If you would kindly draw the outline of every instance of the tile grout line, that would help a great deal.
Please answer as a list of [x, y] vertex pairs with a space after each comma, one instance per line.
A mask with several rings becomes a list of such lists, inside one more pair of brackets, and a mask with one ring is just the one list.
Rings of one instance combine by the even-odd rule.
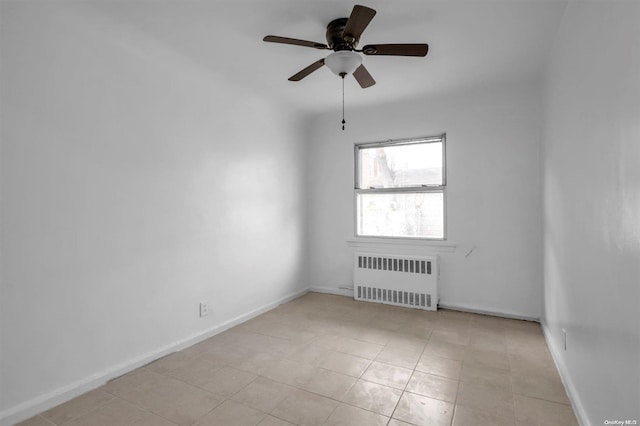
[[509, 384], [511, 393], [512, 403], [514, 418], [514, 422], [518, 423], [517, 422], [517, 417], [516, 406], [513, 389], [513, 376], [512, 361], [510, 355], [509, 357], [510, 353], [508, 342], [507, 345], [507, 357], [509, 365]]
[[[40, 413], [36, 416], [43, 418], [48, 422], [52, 424], [57, 426], [61, 426], [73, 420], [78, 419], [93, 412], [102, 407], [112, 402], [112, 401], [118, 397], [104, 390], [100, 391], [106, 393], [112, 397], [111, 399], [98, 405], [83, 413], [78, 416], [70, 418], [66, 420], [59, 424], [52, 420], [44, 416], [43, 414], [50, 410]], [[100, 390], [100, 388], [95, 388], [92, 392], [96, 390]], [[80, 396], [76, 398], [78, 398], [86, 394], [86, 393]], [[66, 403], [73, 401], [72, 399]], [[56, 408], [55, 406], [51, 409]]]
[[409, 379], [405, 385], [399, 398], [389, 418], [389, 424], [391, 421], [394, 417], [393, 416], [395, 413], [402, 398], [406, 392], [406, 390], [416, 370], [417, 365], [422, 357], [426, 348], [427, 345], [431, 337], [431, 333], [430, 331], [429, 335], [424, 344], [421, 352], [418, 358], [410, 376]]

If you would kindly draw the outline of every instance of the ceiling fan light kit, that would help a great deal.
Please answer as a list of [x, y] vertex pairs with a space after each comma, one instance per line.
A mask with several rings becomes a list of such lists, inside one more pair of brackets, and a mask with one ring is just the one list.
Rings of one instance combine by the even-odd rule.
[[322, 50], [333, 50], [334, 52], [308, 66], [289, 78], [289, 81], [299, 81], [318, 69], [325, 65], [335, 74], [341, 77], [343, 81], [343, 113], [342, 127], [344, 131], [344, 78], [351, 73], [362, 88], [372, 87], [376, 82], [363, 64], [360, 53], [369, 56], [409, 56], [422, 57], [426, 56], [429, 48], [427, 44], [374, 44], [366, 45], [361, 49], [357, 49], [360, 37], [375, 15], [376, 11], [365, 6], [355, 5], [349, 18], [339, 18], [332, 21], [327, 25], [326, 36], [327, 44], [285, 37], [270, 35], [264, 37], [262, 41], [294, 45]]
[[345, 75], [353, 74], [353, 73], [362, 63], [362, 57], [353, 51], [343, 50], [345, 51], [339, 51], [329, 54], [325, 59], [324, 63], [333, 73], [344, 78]]

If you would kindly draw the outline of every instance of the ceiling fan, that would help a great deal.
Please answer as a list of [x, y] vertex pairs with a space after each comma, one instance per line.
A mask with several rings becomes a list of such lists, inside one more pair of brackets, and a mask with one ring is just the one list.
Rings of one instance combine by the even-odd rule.
[[327, 44], [285, 37], [270, 35], [264, 36], [263, 41], [268, 42], [287, 44], [313, 48], [321, 50], [334, 50], [328, 56], [313, 63], [292, 76], [287, 80], [292, 81], [299, 81], [318, 69], [325, 65], [334, 73], [343, 78], [351, 73], [362, 88], [372, 87], [376, 82], [362, 63], [361, 53], [368, 56], [410, 56], [423, 57], [427, 55], [429, 46], [425, 44], [368, 44], [361, 49], [357, 49], [361, 35], [376, 14], [376, 10], [360, 5], [355, 5], [349, 18], [339, 18], [332, 21], [327, 25], [326, 36]]

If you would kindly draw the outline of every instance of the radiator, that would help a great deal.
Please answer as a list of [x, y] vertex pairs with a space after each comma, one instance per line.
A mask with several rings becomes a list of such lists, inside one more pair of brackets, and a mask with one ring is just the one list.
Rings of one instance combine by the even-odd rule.
[[439, 273], [437, 256], [428, 257], [371, 253], [355, 253], [354, 262], [354, 299], [359, 300], [429, 310], [437, 310], [438, 298], [438, 283]]

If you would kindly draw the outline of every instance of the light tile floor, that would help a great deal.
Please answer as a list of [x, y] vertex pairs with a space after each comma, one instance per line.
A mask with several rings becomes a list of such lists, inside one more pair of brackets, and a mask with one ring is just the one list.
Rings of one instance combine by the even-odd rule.
[[180, 352], [175, 353], [114, 380], [99, 388], [23, 422], [19, 426], [61, 425], [70, 426], [119, 426], [210, 425], [233, 426], [336, 425], [352, 426], [453, 425], [458, 426], [545, 425], [576, 425], [576, 420], [538, 324], [446, 310], [432, 312], [360, 302], [346, 297], [311, 293]]

